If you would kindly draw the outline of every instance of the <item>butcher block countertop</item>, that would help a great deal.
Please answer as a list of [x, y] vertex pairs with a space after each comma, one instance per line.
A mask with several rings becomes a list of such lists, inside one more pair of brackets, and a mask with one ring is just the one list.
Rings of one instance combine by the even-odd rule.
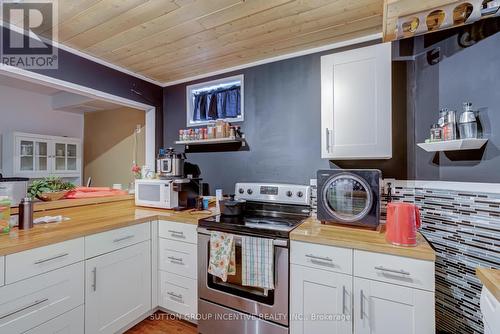
[[130, 198], [125, 198], [120, 201], [107, 202], [101, 199], [92, 204], [86, 203], [81, 206], [74, 206], [78, 202], [73, 202], [73, 207], [61, 208], [55, 207], [45, 211], [38, 211], [34, 213], [35, 218], [48, 215], [53, 216], [61, 215], [70, 218], [70, 220], [58, 223], [44, 224], [37, 224], [33, 229], [25, 230], [12, 229], [10, 233], [5, 235], [0, 235], [0, 255], [6, 255], [26, 250], [51, 244], [132, 225], [160, 219], [190, 224], [197, 224], [199, 219], [213, 215], [209, 211], [195, 212], [191, 210], [178, 212], [171, 210], [156, 209], [136, 207]]
[[500, 301], [500, 269], [492, 269], [480, 268], [476, 268], [476, 275], [487, 289], [495, 296], [498, 301]]
[[384, 232], [348, 227], [321, 224], [320, 222], [313, 218], [309, 218], [301, 225], [291, 232], [290, 236], [291, 240], [334, 246], [349, 248], [412, 258], [431, 261], [435, 261], [436, 256], [433, 249], [421, 234], [418, 235], [418, 245], [415, 247], [405, 247], [395, 246], [386, 242]]

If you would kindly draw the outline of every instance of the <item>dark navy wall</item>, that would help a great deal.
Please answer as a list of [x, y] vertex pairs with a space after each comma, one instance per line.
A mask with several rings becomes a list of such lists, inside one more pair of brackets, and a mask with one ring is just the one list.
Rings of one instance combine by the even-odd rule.
[[[157, 123], [156, 134], [156, 142], [158, 147], [161, 147], [163, 142], [163, 124], [162, 120], [163, 114], [163, 106], [162, 87], [95, 62], [60, 49], [58, 52], [58, 69], [52, 70], [35, 70], [34, 72], [94, 89], [150, 105], [154, 105], [157, 111], [156, 114]], [[142, 93], [144, 97], [139, 96], [131, 91], [132, 88]], [[3, 26], [2, 29], [8, 29]]]
[[[188, 153], [188, 161], [198, 164], [201, 168], [204, 181], [209, 183], [213, 192], [215, 188], [222, 188], [226, 192], [233, 192], [235, 183], [239, 181], [290, 182], [308, 184], [310, 179], [314, 178], [317, 170], [333, 166], [329, 161], [320, 158], [321, 135], [320, 92], [320, 57], [334, 51], [328, 51], [248, 68], [240, 71], [202, 80], [206, 81], [237, 74], [244, 74], [245, 96], [245, 120], [241, 125], [249, 145], [249, 151], [210, 153]], [[406, 124], [406, 76], [405, 63], [395, 64], [394, 78], [402, 94], [395, 94], [393, 111], [395, 115], [393, 128], [397, 134], [394, 138], [394, 158], [389, 160], [367, 161], [335, 161], [336, 165], [344, 167], [371, 168], [380, 168], [386, 177], [406, 178], [406, 127], [398, 124]], [[164, 142], [166, 146], [174, 146], [173, 142], [178, 139], [178, 130], [186, 127], [186, 85], [201, 82], [197, 81], [164, 88], [164, 95]], [[346, 50], [338, 48], [335, 52]], [[178, 145], [177, 150], [184, 149]]]
[[[409, 147], [409, 151], [414, 150], [408, 164], [412, 166], [411, 177], [422, 180], [464, 181], [475, 182], [500, 182], [500, 125], [500, 32], [488, 37], [465, 49], [459, 46], [457, 42], [462, 29], [457, 29], [442, 40], [427, 46], [440, 48], [443, 58], [439, 64], [430, 66], [425, 53], [409, 64], [408, 86], [411, 97], [409, 99], [409, 112], [414, 115], [415, 126], [414, 141], [422, 142], [429, 137], [429, 127], [437, 121], [439, 109], [443, 107], [458, 111], [458, 115], [462, 110], [462, 102], [471, 101], [474, 107], [480, 110], [480, 117], [484, 127], [485, 137], [489, 138], [487, 145], [481, 150], [433, 154], [416, 147]], [[473, 35], [484, 35], [484, 31], [490, 30], [495, 21], [484, 24], [478, 24], [473, 27]]]

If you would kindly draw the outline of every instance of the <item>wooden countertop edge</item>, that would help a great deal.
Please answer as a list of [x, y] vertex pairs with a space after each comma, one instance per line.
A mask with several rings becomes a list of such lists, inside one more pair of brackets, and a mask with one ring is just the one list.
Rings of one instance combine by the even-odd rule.
[[329, 246], [341, 247], [346, 248], [351, 248], [357, 250], [366, 251], [384, 254], [391, 255], [406, 257], [419, 260], [423, 260], [435, 262], [436, 258], [435, 254], [432, 255], [428, 254], [420, 254], [419, 252], [411, 250], [407, 250], [407, 248], [392, 246], [388, 244], [387, 247], [381, 247], [377, 245], [369, 244], [370, 243], [365, 244], [357, 242], [347, 241], [333, 240], [326, 238], [322, 239], [317, 237], [313, 237], [297, 235], [292, 235], [290, 240], [309, 243], [318, 244]]
[[29, 243], [24, 244], [22, 243], [17, 246], [10, 246], [8, 249], [0, 250], [0, 256], [4, 256], [32, 249], [62, 242], [104, 232], [148, 222], [155, 220], [154, 218], [146, 217], [129, 221], [131, 220], [115, 223], [112, 225], [101, 226], [97, 228], [89, 229], [88, 231], [72, 232], [63, 230], [56, 232], [52, 232], [53, 235], [42, 240], [29, 241]]
[[485, 287], [493, 294], [498, 301], [500, 301], [500, 269], [490, 269], [478, 267], [476, 270], [476, 275], [480, 280]]
[[[34, 212], [39, 212], [53, 210], [71, 208], [75, 207], [101, 204], [132, 200], [134, 199], [134, 195], [121, 195], [117, 196], [103, 197], [80, 199], [65, 199], [56, 201], [42, 202], [34, 202]], [[11, 215], [18, 215], [18, 208], [14, 206], [11, 210]]]
[[[306, 235], [311, 227], [315, 227], [314, 225], [329, 229], [327, 225], [320, 225], [320, 223], [310, 218], [290, 233], [290, 240], [309, 243], [340, 247], [391, 255], [406, 257], [419, 260], [436, 261], [436, 256], [435, 252], [423, 236], [419, 233], [418, 240], [419, 245], [416, 247], [409, 247], [395, 246], [388, 243], [373, 242], [365, 241], [355, 237], [349, 238], [349, 228], [343, 227], [343, 231], [337, 230], [342, 234], [339, 238], [325, 235], [321, 235], [321, 232], [310, 235]], [[380, 238], [383, 234], [373, 231], [373, 238]], [[357, 233], [365, 231], [353, 230]], [[368, 234], [372, 231], [367, 231]]]

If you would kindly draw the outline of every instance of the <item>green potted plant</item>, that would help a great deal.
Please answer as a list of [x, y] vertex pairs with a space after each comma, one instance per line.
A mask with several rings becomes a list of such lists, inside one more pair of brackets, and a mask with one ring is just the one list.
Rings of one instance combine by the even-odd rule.
[[68, 191], [74, 189], [75, 187], [74, 183], [64, 181], [60, 178], [56, 177], [50, 177], [42, 179], [36, 180], [32, 182], [28, 189], [28, 196], [32, 198], [37, 198], [43, 201], [53, 201], [62, 199], [66, 195]]

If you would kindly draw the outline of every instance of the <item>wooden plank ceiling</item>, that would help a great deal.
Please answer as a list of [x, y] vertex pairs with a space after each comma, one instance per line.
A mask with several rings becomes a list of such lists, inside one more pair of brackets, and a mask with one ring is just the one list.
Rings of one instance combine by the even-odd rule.
[[297, 51], [303, 50], [382, 31], [383, 0], [168, 0], [59, 0], [59, 42], [81, 51], [161, 82], [170, 82]]

